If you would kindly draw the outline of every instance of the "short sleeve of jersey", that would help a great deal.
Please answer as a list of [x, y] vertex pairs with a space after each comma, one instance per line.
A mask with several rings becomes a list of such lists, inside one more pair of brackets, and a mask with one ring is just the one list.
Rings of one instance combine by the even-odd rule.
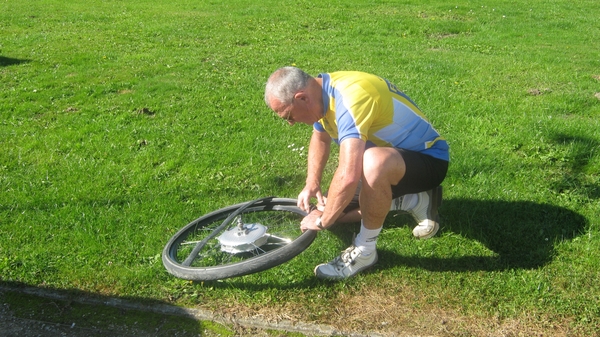
[[[326, 118], [314, 129], [335, 133], [331, 136], [339, 143], [348, 138], [359, 138], [364, 141], [368, 141], [368, 135], [371, 124], [377, 112], [377, 101], [378, 95], [377, 91], [369, 82], [365, 81], [359, 76], [347, 76], [354, 74], [349, 72], [344, 72], [345, 76], [336, 78], [335, 74], [342, 74], [340, 73], [334, 73], [333, 78], [328, 74], [320, 75], [324, 80], [324, 88], [328, 95], [329, 109], [328, 113], [333, 115], [326, 116]], [[335, 126], [334, 130], [326, 126]]]
[[366, 142], [368, 139], [368, 131], [371, 125], [371, 116], [376, 113], [373, 108], [374, 100], [370, 97], [365, 96], [365, 92], [359, 86], [353, 95], [347, 95], [343, 96], [343, 99], [336, 101], [336, 119], [338, 127], [338, 138], [340, 143], [347, 138], [359, 138]]

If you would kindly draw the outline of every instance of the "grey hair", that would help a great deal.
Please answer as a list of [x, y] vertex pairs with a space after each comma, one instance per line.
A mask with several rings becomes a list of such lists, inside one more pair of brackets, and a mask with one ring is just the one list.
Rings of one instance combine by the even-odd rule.
[[312, 77], [300, 69], [295, 67], [287, 66], [278, 69], [270, 76], [266, 84], [265, 93], [265, 102], [270, 108], [269, 99], [271, 96], [286, 105], [291, 104], [294, 96], [297, 92], [307, 87], [309, 81]]

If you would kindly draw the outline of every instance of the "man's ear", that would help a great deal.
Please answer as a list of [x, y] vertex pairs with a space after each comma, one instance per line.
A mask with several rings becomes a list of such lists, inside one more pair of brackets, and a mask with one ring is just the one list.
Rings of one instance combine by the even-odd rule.
[[305, 91], [298, 91], [294, 96], [294, 100], [301, 100], [307, 102], [309, 98]]

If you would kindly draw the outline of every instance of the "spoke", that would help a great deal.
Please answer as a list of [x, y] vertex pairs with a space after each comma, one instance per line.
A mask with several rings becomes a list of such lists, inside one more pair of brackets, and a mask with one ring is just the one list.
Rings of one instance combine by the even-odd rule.
[[[243, 212], [231, 221], [227, 228], [219, 227], [222, 220], [217, 218], [209, 223], [196, 227], [194, 231], [188, 236], [187, 240], [180, 243], [179, 248], [182, 264], [187, 266], [210, 267], [240, 262], [248, 259], [257, 257], [285, 246], [293, 242], [295, 237], [301, 234], [298, 229], [298, 224], [299, 216], [294, 213], [283, 213], [279, 210], [271, 210], [269, 211], [257, 211]], [[259, 247], [253, 243], [252, 249], [233, 254], [223, 251], [221, 246], [218, 240], [213, 241], [217, 237], [216, 230], [220, 233], [229, 230], [237, 223], [237, 219], [241, 219], [242, 223], [247, 224], [257, 223], [262, 225], [269, 229], [267, 233], [265, 233], [268, 237], [265, 243]], [[198, 251], [198, 245], [207, 245]], [[197, 252], [197, 256], [192, 256], [195, 250]], [[193, 250], [188, 247], [195, 246]], [[213, 238], [208, 240], [209, 236]]]
[[188, 245], [195, 244], [201, 241], [199, 240], [195, 241], [185, 241], [181, 243], [182, 247], [184, 245]]
[[223, 264], [230, 263], [232, 259], [235, 256], [232, 254], [223, 254], [225, 253], [221, 254], [221, 256], [225, 256], [227, 258], [223, 260]]
[[272, 234], [269, 234], [269, 237], [280, 241], [286, 244], [288, 244], [294, 241], [288, 238], [279, 237]]
[[266, 253], [266, 251], [259, 247], [255, 245], [255, 249], [252, 252], [253, 256], [257, 256], [261, 254]]
[[[205, 252], [201, 254], [199, 254], [198, 258], [206, 258], [210, 256], [213, 252], [217, 250], [217, 248], [220, 248], [220, 245], [215, 245], [210, 248]], [[219, 250], [220, 252], [220, 249]]]
[[282, 247], [287, 245], [289, 243], [283, 242], [275, 242], [271, 243], [268, 243], [262, 246], [265, 247]]

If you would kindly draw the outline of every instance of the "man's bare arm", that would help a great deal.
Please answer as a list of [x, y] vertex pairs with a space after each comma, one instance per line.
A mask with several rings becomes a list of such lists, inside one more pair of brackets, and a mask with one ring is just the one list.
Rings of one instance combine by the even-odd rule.
[[320, 132], [313, 129], [309, 147], [306, 185], [298, 197], [298, 206], [305, 211], [308, 212], [310, 208], [310, 199], [315, 196], [320, 204], [324, 202], [320, 187], [322, 179], [323, 172], [330, 154], [331, 138], [326, 132]]
[[337, 218], [341, 215], [345, 207], [349, 204], [353, 197], [362, 176], [363, 164], [363, 156], [366, 144], [363, 140], [355, 138], [351, 138], [343, 141], [340, 146], [339, 164], [337, 168], [329, 188], [326, 205], [323, 213], [321, 217], [322, 223], [325, 227], [334, 223]]

